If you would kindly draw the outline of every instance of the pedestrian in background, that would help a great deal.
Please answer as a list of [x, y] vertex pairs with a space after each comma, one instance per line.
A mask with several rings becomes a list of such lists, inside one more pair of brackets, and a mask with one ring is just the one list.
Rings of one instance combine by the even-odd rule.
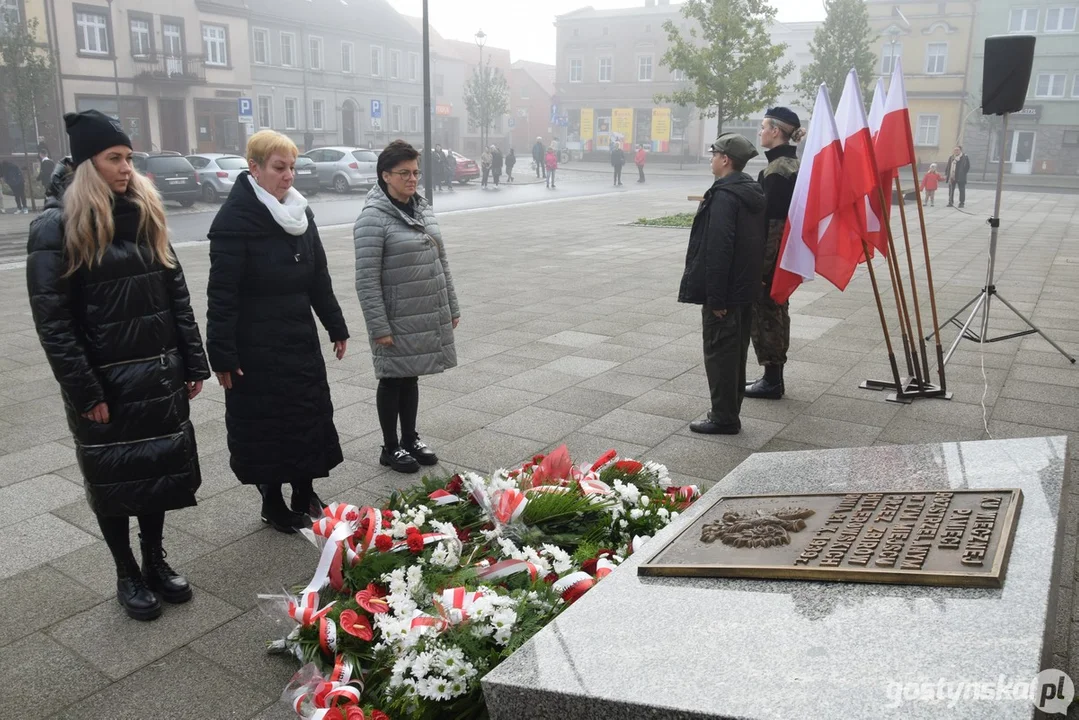
[[536, 172], [536, 178], [546, 178], [545, 151], [541, 137], [537, 137], [532, 149], [533, 162]]
[[367, 327], [377, 385], [376, 404], [384, 441], [378, 462], [399, 472], [410, 473], [439, 462], [437, 456], [419, 437], [417, 423], [419, 399], [418, 376], [439, 373], [458, 364], [453, 336], [461, 315], [439, 225], [430, 205], [418, 192], [417, 153], [411, 145], [397, 139], [379, 155], [377, 167], [378, 185], [368, 193], [365, 205], [354, 226], [357, 292]]
[[781, 399], [785, 392], [783, 369], [786, 363], [790, 340], [789, 302], [775, 303], [770, 294], [799, 166], [796, 144], [806, 135], [796, 113], [785, 107], [777, 107], [767, 110], [759, 131], [759, 143], [766, 151], [767, 167], [757, 176], [767, 200], [767, 233], [761, 282], [761, 293], [752, 307], [751, 339], [758, 362], [764, 368], [762, 376], [746, 386], [746, 397], [762, 399]]
[[506, 172], [507, 176], [507, 182], [512, 183], [514, 182], [513, 169], [516, 163], [516, 156], [513, 148], [510, 148], [509, 152], [505, 159]]
[[694, 217], [678, 301], [702, 305], [702, 326], [705, 368], [711, 403], [706, 419], [690, 423], [691, 432], [707, 434], [736, 434], [740, 432], [740, 410], [745, 389], [745, 367], [750, 341], [751, 307], [761, 291], [760, 280], [766, 232], [766, 201], [761, 185], [743, 171], [745, 164], [759, 153], [748, 140], [736, 132], [719, 136], [712, 146], [711, 168], [716, 180], [705, 194]]
[[938, 189], [941, 176], [938, 172], [936, 163], [932, 163], [929, 168], [923, 179], [923, 184], [925, 195], [924, 204], [928, 204], [930, 207], [934, 206], [935, 198], [935, 193]]
[[492, 145], [491, 147], [492, 163], [491, 161], [493, 180], [495, 187], [498, 187], [500, 183], [500, 178], [502, 173], [504, 160], [501, 152], [497, 145]]
[[446, 174], [445, 155], [443, 152], [440, 144], [437, 143], [432, 153], [433, 191], [441, 191]]
[[50, 182], [51, 178], [56, 166], [56, 162], [51, 159], [48, 154], [47, 147], [42, 144], [39, 148], [39, 171], [37, 179], [42, 188], [46, 188]]
[[955, 189], [959, 188], [959, 209], [964, 208], [966, 187], [970, 164], [969, 156], [964, 154], [962, 146], [956, 146], [948, 161], [945, 175], [949, 190], [948, 208], [954, 206]]
[[[164, 512], [194, 505], [201, 480], [195, 434], [189, 418], [189, 404], [199, 393], [210, 372], [182, 270], [169, 243], [164, 207], [153, 184], [133, 169], [131, 141], [115, 120], [93, 110], [64, 116], [75, 168], [72, 183], [60, 196], [49, 197], [45, 212], [31, 224], [28, 247], [27, 278], [32, 312], [38, 336], [60, 388], [88, 501], [117, 568], [117, 600], [131, 618], [150, 621], [161, 614], [161, 600], [180, 604], [192, 598], [191, 586], [168, 565], [163, 547]], [[137, 564], [131, 548], [129, 520], [137, 516], [143, 566]]]
[[639, 146], [635, 156], [635, 163], [639, 173], [638, 183], [644, 183], [645, 179], [644, 168], [646, 160], [646, 153], [645, 146], [642, 144]]
[[485, 148], [481, 155], [481, 173], [482, 173], [481, 188], [488, 188], [488, 180], [491, 170], [493, 158], [490, 148]]
[[[331, 282], [326, 255], [307, 200], [292, 186], [297, 149], [291, 138], [270, 129], [255, 133], [247, 142], [248, 170], [241, 173], [210, 227], [207, 344], [211, 365], [225, 390], [226, 424], [231, 467], [241, 484], [257, 486], [262, 498], [261, 520], [282, 533], [294, 533], [322, 514], [323, 504], [312, 483], [343, 462], [319, 334], [312, 310], [326, 330], [337, 360], [345, 356], [349, 334]], [[284, 504], [282, 485], [291, 484], [291, 508]]]
[[15, 213], [29, 214], [26, 202], [24, 177], [22, 171], [16, 164], [6, 160], [0, 162], [0, 177], [8, 186], [12, 193], [16, 204]]
[[612, 143], [610, 147], [610, 161], [613, 168], [613, 182], [614, 186], [622, 186], [621, 177], [623, 167], [625, 163], [625, 154], [619, 143]]
[[457, 160], [452, 150], [447, 148], [444, 152], [443, 156], [444, 160], [445, 179], [446, 185], [450, 192], [454, 192], [453, 185], [456, 179]]
[[558, 166], [558, 159], [554, 147], [548, 147], [544, 159], [544, 164], [546, 172], [547, 184], [547, 188], [555, 188], [555, 177]]

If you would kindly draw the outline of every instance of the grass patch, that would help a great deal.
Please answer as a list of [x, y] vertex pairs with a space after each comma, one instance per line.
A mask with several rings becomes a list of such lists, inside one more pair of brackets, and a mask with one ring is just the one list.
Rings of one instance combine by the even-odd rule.
[[667, 215], [655, 218], [639, 218], [635, 224], [644, 226], [657, 227], [684, 228], [691, 228], [695, 213], [687, 212]]

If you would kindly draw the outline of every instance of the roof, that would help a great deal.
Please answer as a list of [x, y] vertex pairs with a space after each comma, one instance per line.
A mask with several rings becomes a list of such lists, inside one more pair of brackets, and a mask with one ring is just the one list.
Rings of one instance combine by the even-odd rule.
[[537, 62], [522, 60], [518, 60], [511, 65], [512, 69], [523, 71], [531, 77], [541, 88], [548, 95], [554, 96], [556, 92], [555, 87], [555, 81], [557, 72], [556, 66]]
[[555, 17], [556, 23], [563, 20], [585, 20], [611, 18], [619, 18], [639, 16], [655, 16], [678, 15], [682, 7], [682, 3], [662, 4], [662, 0], [657, 0], [655, 5], [638, 5], [633, 7], [597, 10], [590, 5]]

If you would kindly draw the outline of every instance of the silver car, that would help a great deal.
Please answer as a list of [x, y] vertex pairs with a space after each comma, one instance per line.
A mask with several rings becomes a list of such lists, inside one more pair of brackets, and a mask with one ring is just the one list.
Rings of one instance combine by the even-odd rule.
[[196, 170], [202, 189], [202, 200], [209, 202], [215, 202], [222, 198], [227, 197], [240, 173], [248, 168], [248, 163], [245, 158], [237, 155], [214, 153], [205, 153], [187, 156], [188, 160]]
[[316, 148], [304, 154], [316, 164], [321, 187], [332, 187], [337, 193], [346, 193], [355, 188], [369, 188], [377, 184], [377, 154], [373, 150], [346, 146]]

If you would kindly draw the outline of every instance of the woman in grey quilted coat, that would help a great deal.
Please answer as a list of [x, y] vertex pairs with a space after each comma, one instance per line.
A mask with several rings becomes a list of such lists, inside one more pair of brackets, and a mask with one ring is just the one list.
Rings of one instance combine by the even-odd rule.
[[436, 454], [420, 440], [416, 426], [418, 408], [418, 376], [438, 373], [457, 365], [453, 330], [458, 324], [460, 312], [439, 226], [429, 203], [417, 193], [419, 171], [417, 150], [402, 140], [391, 142], [379, 156], [377, 167], [378, 185], [368, 193], [365, 205], [354, 226], [357, 290], [366, 323], [378, 385], [376, 400], [384, 441], [379, 463], [400, 472], [416, 472], [420, 465], [435, 465], [438, 461]]

